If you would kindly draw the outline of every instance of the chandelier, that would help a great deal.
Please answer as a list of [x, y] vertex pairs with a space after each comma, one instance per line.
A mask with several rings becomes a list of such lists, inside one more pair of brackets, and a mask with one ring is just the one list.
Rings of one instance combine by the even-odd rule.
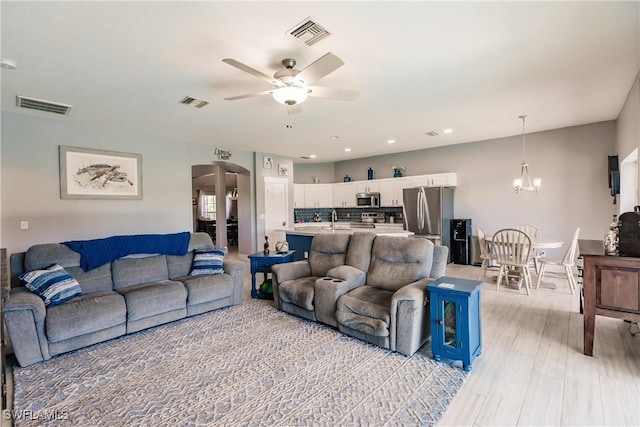
[[514, 191], [518, 194], [523, 190], [531, 191], [535, 190], [538, 194], [541, 187], [541, 178], [535, 178], [532, 180], [529, 174], [529, 165], [526, 161], [525, 136], [525, 121], [526, 115], [522, 115], [518, 117], [522, 119], [522, 139], [523, 159], [520, 168], [520, 178], [513, 179], [513, 185]]

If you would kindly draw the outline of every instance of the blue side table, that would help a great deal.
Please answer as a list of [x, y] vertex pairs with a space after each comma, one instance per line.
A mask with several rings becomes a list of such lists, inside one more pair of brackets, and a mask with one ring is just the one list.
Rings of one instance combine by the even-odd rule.
[[267, 273], [271, 273], [271, 266], [277, 264], [291, 262], [294, 256], [295, 250], [291, 250], [285, 253], [270, 252], [266, 255], [263, 251], [249, 255], [251, 276], [251, 298], [269, 299], [273, 299], [273, 296], [259, 292], [256, 288], [256, 280], [255, 276], [257, 272], [263, 272], [265, 280], [267, 279]]
[[474, 360], [482, 353], [482, 336], [480, 302], [481, 281], [462, 279], [444, 276], [427, 285], [427, 290], [430, 294], [431, 329], [432, 337], [432, 352], [435, 360], [439, 361], [443, 357], [454, 360], [462, 360], [464, 371], [470, 371]]

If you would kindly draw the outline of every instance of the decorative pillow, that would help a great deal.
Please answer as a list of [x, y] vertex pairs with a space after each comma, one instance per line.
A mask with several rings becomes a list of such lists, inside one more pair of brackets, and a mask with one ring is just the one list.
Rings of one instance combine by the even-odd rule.
[[195, 276], [195, 275], [212, 274], [221, 274], [224, 272], [223, 267], [223, 261], [228, 249], [226, 248], [212, 249], [196, 249], [192, 265], [192, 269], [190, 275]]
[[20, 275], [19, 278], [24, 282], [26, 287], [43, 299], [45, 306], [51, 307], [62, 303], [74, 297], [82, 294], [81, 288], [77, 280], [72, 277], [63, 267], [58, 264], [54, 264], [43, 270], [34, 270]]

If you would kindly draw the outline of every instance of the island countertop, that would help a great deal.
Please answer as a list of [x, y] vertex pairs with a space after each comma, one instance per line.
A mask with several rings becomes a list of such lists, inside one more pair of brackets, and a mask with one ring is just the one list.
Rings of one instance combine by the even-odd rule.
[[380, 235], [406, 237], [416, 234], [410, 231], [403, 230], [401, 226], [394, 226], [382, 224], [376, 224], [374, 228], [351, 228], [350, 223], [338, 222], [335, 225], [335, 229], [332, 230], [331, 223], [326, 222], [309, 225], [301, 226], [297, 224], [293, 229], [289, 228], [281, 230], [289, 235], [308, 236], [314, 236], [321, 233], [350, 234], [360, 231], [363, 232], [371, 232]]

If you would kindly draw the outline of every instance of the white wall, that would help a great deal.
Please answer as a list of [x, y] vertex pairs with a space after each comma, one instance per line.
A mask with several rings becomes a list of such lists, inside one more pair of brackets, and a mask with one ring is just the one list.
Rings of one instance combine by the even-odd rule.
[[526, 192], [516, 195], [512, 189], [512, 182], [520, 173], [519, 166], [522, 156], [521, 135], [511, 137], [339, 162], [335, 163], [335, 181], [340, 182], [346, 173], [356, 179], [366, 179], [367, 168], [372, 166], [378, 179], [392, 177], [392, 165], [402, 164], [406, 169], [405, 175], [414, 175], [444, 172], [457, 172], [458, 185], [455, 191], [454, 215], [458, 218], [471, 218], [474, 226], [480, 224], [491, 234], [500, 228], [521, 223], [531, 223], [540, 227], [544, 235], [569, 241], [576, 227], [582, 227], [581, 238], [600, 239], [616, 210], [611, 198], [607, 178], [607, 155], [615, 154], [616, 122], [610, 121], [525, 135], [527, 156], [532, 175], [543, 179], [541, 193]]
[[[31, 115], [2, 112], [0, 246], [6, 247], [9, 253], [25, 250], [33, 244], [105, 237], [118, 234], [163, 233], [192, 230], [191, 166], [216, 160], [213, 147], [154, 136], [133, 134], [112, 129], [79, 125], [65, 117], [46, 118], [42, 112]], [[60, 200], [58, 145], [65, 145], [142, 154], [143, 200]], [[232, 161], [252, 171], [252, 153], [233, 152]], [[20, 230], [20, 221], [29, 221], [29, 230]]]
[[[617, 132], [616, 151], [619, 157], [619, 162], [628, 157], [632, 152], [640, 147], [640, 72], [636, 77], [625, 102], [620, 112], [617, 122]], [[636, 187], [640, 192], [640, 180]], [[640, 202], [640, 193], [638, 193], [637, 198]]]

